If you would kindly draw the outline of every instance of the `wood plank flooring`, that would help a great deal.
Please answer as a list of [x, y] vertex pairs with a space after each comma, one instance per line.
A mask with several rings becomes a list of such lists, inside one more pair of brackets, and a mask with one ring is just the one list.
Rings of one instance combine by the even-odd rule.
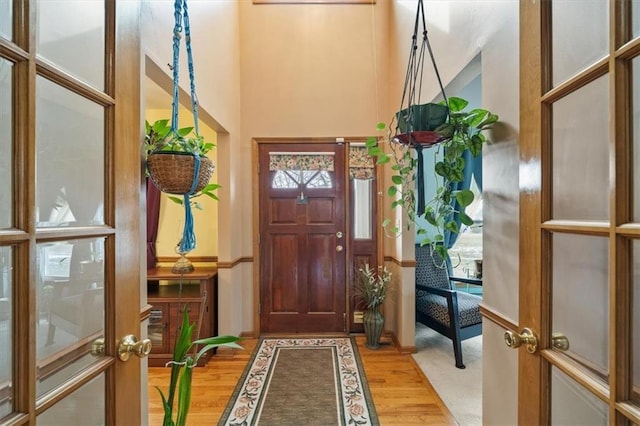
[[[455, 420], [413, 359], [410, 354], [402, 354], [388, 341], [383, 338], [381, 348], [377, 350], [370, 350], [364, 347], [364, 337], [357, 337], [358, 347], [381, 425], [407, 425], [411, 424], [432, 425], [456, 425]], [[236, 384], [245, 367], [256, 344], [257, 339], [245, 339], [240, 343], [246, 350], [238, 351], [222, 350], [210, 360], [206, 367], [197, 368], [193, 375], [192, 402], [188, 418], [188, 425], [215, 425], [225, 408]], [[170, 368], [156, 367], [149, 369], [149, 426], [161, 425], [163, 415], [161, 402], [156, 385], [165, 391], [169, 380]]]

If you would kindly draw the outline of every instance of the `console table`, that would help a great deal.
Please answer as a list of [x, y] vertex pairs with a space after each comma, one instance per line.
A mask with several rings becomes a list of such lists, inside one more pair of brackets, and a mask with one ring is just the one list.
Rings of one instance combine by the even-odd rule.
[[[180, 331], [185, 305], [188, 313], [190, 322], [196, 322], [193, 336], [193, 340], [217, 335], [217, 267], [197, 267], [192, 273], [185, 273], [182, 277], [182, 292], [179, 291], [181, 275], [173, 273], [169, 267], [165, 268], [161, 267], [147, 270], [147, 294], [148, 302], [152, 307], [149, 319], [148, 332], [148, 337], [152, 342], [153, 347], [149, 356], [148, 366], [163, 366], [172, 359], [174, 346]], [[204, 366], [213, 354], [210, 350], [200, 359], [198, 366]], [[200, 327], [196, 324], [201, 315]]]

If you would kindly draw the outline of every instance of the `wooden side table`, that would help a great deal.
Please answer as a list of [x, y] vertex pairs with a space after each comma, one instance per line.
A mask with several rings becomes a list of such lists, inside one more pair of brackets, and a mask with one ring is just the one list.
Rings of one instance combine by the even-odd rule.
[[[180, 331], [184, 309], [186, 308], [191, 322], [197, 322], [202, 311], [202, 317], [199, 329], [197, 324], [193, 336], [193, 340], [217, 335], [218, 326], [217, 321], [217, 267], [197, 267], [193, 272], [183, 275], [172, 273], [170, 267], [147, 270], [148, 302], [152, 307], [149, 319], [148, 336], [153, 345], [149, 358], [149, 366], [165, 366], [167, 362], [172, 361], [174, 345]], [[202, 366], [206, 364], [212, 355], [211, 350], [201, 358], [198, 365]], [[182, 278], [182, 292], [180, 292], [180, 282]]]

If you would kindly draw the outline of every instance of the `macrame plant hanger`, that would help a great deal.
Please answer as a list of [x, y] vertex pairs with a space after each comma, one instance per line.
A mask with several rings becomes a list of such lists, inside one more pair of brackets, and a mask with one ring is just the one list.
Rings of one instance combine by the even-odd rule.
[[[187, 0], [175, 0], [174, 5], [174, 15], [175, 21], [173, 39], [173, 60], [172, 64], [173, 78], [173, 97], [172, 108], [171, 131], [177, 135], [178, 127], [179, 93], [179, 60], [180, 42], [184, 22], [185, 41], [190, 82], [190, 89], [191, 101], [194, 123], [194, 133], [199, 136], [198, 123], [198, 102], [195, 87], [195, 78], [190, 36], [190, 26], [188, 13]], [[194, 158], [194, 168], [193, 181], [190, 190], [183, 195], [183, 203], [185, 215], [183, 233], [181, 241], [180, 239], [178, 253], [183, 255], [196, 247], [196, 242], [190, 197], [196, 191], [200, 169], [200, 159], [198, 154], [192, 154]]]
[[[400, 110], [396, 115], [396, 123], [394, 141], [407, 145], [416, 150], [418, 167], [417, 174], [417, 215], [421, 217], [425, 213], [424, 179], [423, 160], [422, 151], [424, 147], [430, 147], [445, 139], [437, 130], [438, 127], [446, 122], [449, 116], [448, 100], [445, 92], [428, 37], [423, 0], [418, 0], [418, 3], [407, 69], [406, 73]], [[443, 104], [428, 103], [419, 105], [421, 95], [425, 56], [428, 51], [444, 102]], [[418, 37], [420, 33], [420, 23], [422, 27], [422, 43], [418, 52]]]

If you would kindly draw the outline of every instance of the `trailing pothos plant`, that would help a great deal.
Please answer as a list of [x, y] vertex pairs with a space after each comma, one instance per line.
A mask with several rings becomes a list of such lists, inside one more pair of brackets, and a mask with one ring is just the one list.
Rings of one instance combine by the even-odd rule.
[[[457, 213], [461, 223], [470, 226], [474, 222], [465, 212], [465, 208], [474, 201], [474, 193], [469, 190], [454, 190], [454, 184], [463, 181], [465, 162], [462, 154], [468, 149], [474, 157], [480, 154], [487, 139], [483, 133], [498, 121], [498, 116], [485, 109], [478, 108], [467, 111], [468, 101], [458, 97], [448, 97], [449, 117], [447, 121], [436, 129], [443, 139], [437, 145], [436, 152], [441, 152], [442, 156], [435, 163], [434, 169], [437, 185], [434, 198], [426, 203], [424, 213], [419, 216], [416, 210], [416, 198], [414, 186], [417, 176], [418, 161], [409, 144], [393, 143], [393, 137], [388, 129], [389, 150], [385, 151], [375, 136], [367, 139], [368, 153], [377, 158], [377, 164], [391, 164], [392, 174], [391, 178], [392, 184], [386, 192], [391, 199], [391, 208], [401, 207], [408, 219], [407, 228], [415, 223], [417, 233], [423, 237], [422, 245], [430, 244], [435, 252], [445, 259], [450, 256], [444, 242], [445, 231], [460, 233], [459, 225], [453, 216]], [[390, 219], [384, 219], [383, 226], [392, 233], [397, 234], [401, 229], [397, 226], [390, 226]], [[428, 230], [415, 221], [417, 217], [423, 217], [432, 228]], [[379, 131], [385, 130], [386, 124], [380, 123], [376, 126]]]
[[[179, 128], [174, 133], [168, 119], [161, 119], [151, 123], [145, 120], [145, 137], [144, 142], [145, 154], [145, 158], [155, 152], [182, 152], [189, 153], [200, 156], [204, 156], [215, 147], [215, 144], [205, 141], [203, 136], [193, 133], [194, 127]], [[202, 205], [197, 201], [197, 197], [204, 195], [215, 200], [219, 200], [215, 193], [221, 186], [215, 183], [209, 183], [201, 190], [191, 196], [190, 199], [192, 207], [202, 210]], [[170, 195], [167, 197], [175, 203], [183, 205], [183, 198]]]
[[[166, 396], [159, 387], [156, 387], [161, 397], [164, 411], [163, 426], [185, 426], [191, 399], [191, 389], [193, 369], [204, 354], [213, 349], [220, 346], [225, 346], [240, 349], [244, 349], [236, 343], [241, 338], [234, 336], [218, 336], [200, 339], [192, 342], [192, 336], [196, 323], [189, 324], [188, 311], [185, 306], [180, 334], [175, 345], [171, 367], [170, 381], [168, 391]], [[189, 355], [191, 348], [197, 345], [203, 346], [194, 356]], [[177, 404], [173, 404], [177, 391], [178, 397]]]

